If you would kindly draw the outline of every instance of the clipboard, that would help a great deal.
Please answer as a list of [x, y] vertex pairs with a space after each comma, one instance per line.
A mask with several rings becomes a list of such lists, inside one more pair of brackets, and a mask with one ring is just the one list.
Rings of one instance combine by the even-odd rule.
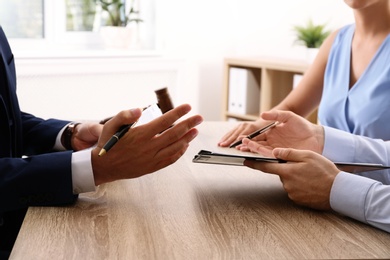
[[[238, 155], [217, 153], [205, 150], [200, 150], [197, 155], [194, 156], [192, 162], [196, 163], [217, 164], [224, 165], [228, 165], [243, 166], [245, 160], [253, 160], [258, 162], [277, 163], [287, 163], [287, 161], [275, 158], [267, 157], [263, 157], [242, 155]], [[337, 167], [342, 171], [353, 173], [390, 169], [390, 166], [385, 166], [381, 164], [367, 163], [356, 163], [338, 162], [334, 162]]]
[[221, 164], [224, 165], [234, 165], [241, 166], [245, 165], [243, 164], [245, 160], [252, 160], [261, 162], [278, 163], [286, 163], [287, 161], [275, 158], [267, 157], [262, 157], [242, 155], [225, 154], [219, 153], [215, 153], [210, 151], [204, 150], [200, 150], [197, 155], [194, 156], [193, 161], [195, 163]]

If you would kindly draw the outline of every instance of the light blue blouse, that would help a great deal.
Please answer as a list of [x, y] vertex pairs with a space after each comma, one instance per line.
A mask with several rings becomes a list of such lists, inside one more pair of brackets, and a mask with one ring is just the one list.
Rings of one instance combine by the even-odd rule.
[[324, 84], [322, 98], [319, 108], [318, 113], [319, 120], [322, 125], [331, 127], [346, 131], [355, 134], [386, 140], [390, 140], [390, 35], [388, 35], [367, 67], [361, 76], [352, 88], [349, 89], [351, 57], [351, 45], [355, 29], [355, 25], [348, 25], [341, 29], [335, 39], [330, 52], [324, 76]]

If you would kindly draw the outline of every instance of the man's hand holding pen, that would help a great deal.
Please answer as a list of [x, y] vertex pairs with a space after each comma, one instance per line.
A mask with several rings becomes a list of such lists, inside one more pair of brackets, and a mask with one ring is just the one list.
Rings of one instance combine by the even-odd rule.
[[192, 110], [188, 104], [184, 104], [173, 109], [148, 123], [130, 129], [112, 148], [108, 153], [101, 157], [98, 155], [100, 151], [106, 143], [118, 130], [121, 126], [131, 124], [137, 121], [142, 112], [141, 109], [135, 109], [123, 111], [104, 124], [103, 130], [98, 142], [97, 147], [92, 150], [92, 166], [96, 185], [121, 179], [134, 178], [156, 171], [173, 163], [179, 159], [184, 153], [188, 147], [190, 142], [197, 136], [198, 132], [194, 127], [200, 124], [203, 120], [199, 114], [180, 121], [178, 120]]

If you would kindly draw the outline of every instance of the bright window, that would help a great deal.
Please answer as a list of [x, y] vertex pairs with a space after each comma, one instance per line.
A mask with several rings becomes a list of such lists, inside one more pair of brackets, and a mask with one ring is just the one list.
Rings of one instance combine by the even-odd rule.
[[43, 0], [0, 0], [0, 24], [3, 28], [9, 38], [44, 38], [44, 22]]
[[[13, 45], [34, 49], [34, 46], [45, 46], [44, 49], [48, 46], [55, 48], [82, 49], [99, 49], [104, 47], [100, 32], [101, 27], [110, 24], [110, 16], [107, 11], [107, 7], [102, 6], [99, 2], [119, 2], [126, 7], [125, 13], [129, 14], [131, 9], [131, 19], [134, 19], [129, 25], [137, 28], [137, 50], [156, 50], [156, 42], [155, 0], [106, 0], [102, 1], [98, 0], [0, 0], [0, 24]], [[113, 5], [109, 5], [108, 10], [112, 11]], [[124, 12], [119, 14], [123, 18]], [[137, 22], [140, 18], [142, 22]]]
[[66, 0], [66, 31], [92, 31], [94, 28], [94, 24], [95, 18], [97, 13], [98, 5], [96, 5], [94, 0]]

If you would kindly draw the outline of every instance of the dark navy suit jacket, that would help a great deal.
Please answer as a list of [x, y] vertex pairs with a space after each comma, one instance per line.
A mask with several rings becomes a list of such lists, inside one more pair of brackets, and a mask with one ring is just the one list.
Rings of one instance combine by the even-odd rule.
[[12, 232], [17, 234], [20, 223], [15, 223], [17, 219], [23, 219], [27, 206], [41, 206], [62, 205], [72, 203], [78, 198], [72, 192], [71, 165], [71, 151], [61, 152], [52, 151], [58, 132], [69, 122], [55, 119], [44, 120], [20, 111], [16, 91], [16, 79], [14, 58], [4, 32], [0, 25], [0, 249], [14, 239]]

